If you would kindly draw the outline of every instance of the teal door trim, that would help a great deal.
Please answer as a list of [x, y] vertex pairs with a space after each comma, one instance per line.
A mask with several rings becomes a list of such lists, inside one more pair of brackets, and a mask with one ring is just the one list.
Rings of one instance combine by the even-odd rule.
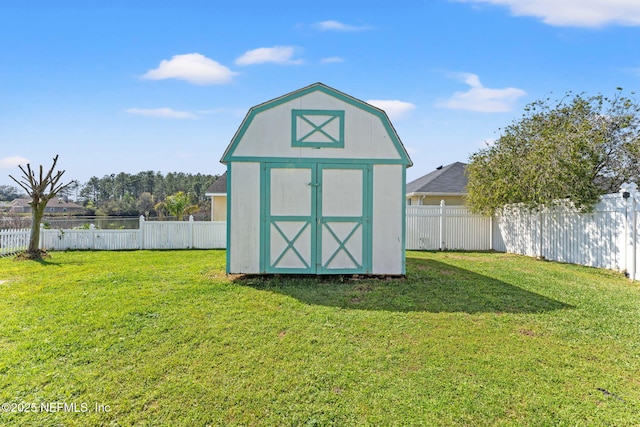
[[[316, 269], [316, 254], [313, 243], [317, 226], [315, 218], [317, 185], [316, 168], [314, 164], [266, 163], [262, 163], [261, 168], [261, 199], [260, 203], [261, 209], [261, 238], [260, 271], [266, 273], [314, 274]], [[311, 205], [309, 209], [310, 215], [272, 215], [271, 204], [271, 169], [310, 169], [310, 179], [309, 186]], [[295, 244], [308, 227], [311, 235], [310, 258], [308, 262], [297, 248]], [[271, 245], [272, 227], [284, 241], [286, 245], [282, 252], [276, 255], [276, 259], [272, 263]], [[305, 268], [277, 267], [290, 250], [302, 263]], [[295, 223], [302, 224], [292, 237], [288, 237], [281, 227], [282, 223]]]
[[[372, 165], [366, 164], [318, 163], [318, 178], [321, 182], [324, 170], [362, 170], [362, 197], [361, 216], [329, 216], [324, 214], [325, 211], [322, 204], [324, 187], [320, 185], [318, 193], [318, 229], [316, 237], [318, 265], [317, 274], [365, 274], [371, 272], [372, 249], [371, 244], [372, 239], [371, 235], [372, 189]], [[361, 233], [361, 261], [359, 262], [346, 246], [359, 229]], [[323, 230], [327, 230], [332, 241], [339, 245], [326, 260], [322, 259], [324, 241], [322, 236]], [[330, 264], [340, 252], [346, 255], [354, 264], [354, 268], [330, 268]], [[338, 237], [331, 225], [337, 223], [354, 223], [353, 227], [342, 240]]]
[[310, 268], [312, 263], [308, 263], [300, 253], [295, 246], [295, 243], [297, 240], [311, 223], [313, 221], [307, 221], [305, 220], [302, 226], [292, 239], [289, 239], [283, 230], [279, 226], [277, 221], [274, 221], [271, 223], [287, 244], [286, 248], [284, 249], [278, 257], [273, 263], [271, 267], [272, 268], [278, 264], [287, 253], [289, 250], [293, 251], [299, 260], [304, 264], [306, 269]]
[[[261, 244], [260, 271], [264, 273], [277, 274], [366, 274], [371, 272], [372, 248], [371, 222], [372, 206], [372, 184], [373, 178], [372, 165], [361, 164], [325, 163], [281, 163], [272, 162], [261, 164]], [[362, 199], [361, 216], [323, 216], [322, 195], [323, 187], [322, 182], [324, 170], [362, 170]], [[271, 215], [271, 169], [309, 169], [311, 178], [309, 185], [311, 203], [309, 215]], [[304, 257], [296, 244], [308, 228], [311, 237], [309, 261]], [[339, 255], [348, 257], [355, 266], [352, 268], [330, 268], [331, 262]], [[278, 267], [279, 263], [289, 252], [302, 263], [300, 268]], [[277, 233], [284, 241], [285, 248], [278, 254], [271, 254], [272, 233]], [[322, 260], [323, 237], [330, 239], [332, 244], [337, 246], [325, 260]], [[360, 257], [350, 252], [348, 245], [352, 245], [351, 239], [355, 239], [359, 231], [361, 236]], [[337, 223], [352, 223], [353, 227], [341, 239], [335, 228]], [[296, 223], [301, 227], [294, 233], [286, 234], [280, 225], [287, 223]]]

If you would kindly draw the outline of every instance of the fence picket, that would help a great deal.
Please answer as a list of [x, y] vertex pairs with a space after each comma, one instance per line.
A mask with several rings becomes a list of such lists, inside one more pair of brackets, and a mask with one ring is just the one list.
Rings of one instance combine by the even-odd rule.
[[[406, 250], [492, 250], [546, 258], [552, 260], [627, 272], [635, 280], [640, 279], [637, 267], [640, 260], [637, 242], [640, 237], [639, 193], [634, 185], [629, 185], [630, 191], [603, 196], [592, 213], [581, 213], [568, 207], [558, 207], [532, 212], [512, 206], [503, 210], [502, 215], [491, 218], [472, 214], [463, 206], [406, 206]], [[226, 248], [226, 222], [166, 221], [146, 221], [141, 216], [139, 230], [99, 230], [92, 227], [88, 230], [41, 230], [41, 248], [51, 250], [81, 249], [102, 250], [216, 248]], [[30, 229], [0, 230], [0, 256], [10, 255], [27, 249]]]
[[[205, 249], [224, 248], [226, 244], [226, 222], [192, 222], [172, 221], [152, 222], [141, 220], [139, 229], [105, 230], [92, 228], [88, 229], [41, 229], [40, 247], [46, 250], [114, 250], [153, 249], [183, 249], [194, 248]], [[0, 230], [0, 256], [11, 255], [26, 250], [29, 241], [30, 229], [11, 230]]]
[[30, 235], [30, 229], [10, 229], [6, 230], [0, 230], [0, 256], [7, 256], [12, 255], [27, 249]]

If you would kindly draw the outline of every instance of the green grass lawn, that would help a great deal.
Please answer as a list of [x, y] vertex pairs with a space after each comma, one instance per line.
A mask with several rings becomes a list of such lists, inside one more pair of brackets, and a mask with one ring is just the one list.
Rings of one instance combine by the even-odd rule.
[[[613, 272], [494, 253], [407, 252], [407, 279], [290, 278], [225, 277], [225, 251], [136, 251], [132, 252], [61, 252], [41, 263], [0, 258], [0, 318], [0, 403], [8, 403], [0, 414], [0, 424], [14, 426], [161, 425], [174, 426], [241, 425], [269, 426], [426, 425], [640, 426], [640, 286]], [[24, 403], [38, 412], [5, 412], [24, 408]]]

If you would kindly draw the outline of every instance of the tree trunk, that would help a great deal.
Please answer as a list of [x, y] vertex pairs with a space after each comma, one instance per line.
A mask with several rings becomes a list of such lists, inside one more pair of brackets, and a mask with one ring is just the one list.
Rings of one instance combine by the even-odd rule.
[[40, 206], [36, 206], [32, 207], [32, 224], [29, 243], [27, 253], [34, 257], [39, 257], [41, 252], [39, 247], [40, 245], [40, 225], [43, 217], [46, 203]]

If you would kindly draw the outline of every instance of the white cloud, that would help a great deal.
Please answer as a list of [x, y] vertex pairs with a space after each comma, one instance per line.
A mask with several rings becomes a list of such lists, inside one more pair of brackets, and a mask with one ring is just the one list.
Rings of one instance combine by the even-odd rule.
[[491, 113], [494, 112], [506, 112], [511, 111], [518, 99], [526, 94], [525, 90], [511, 87], [500, 89], [493, 89], [484, 87], [481, 83], [477, 75], [469, 73], [460, 73], [455, 76], [460, 79], [470, 86], [469, 90], [465, 92], [455, 92], [452, 97], [447, 100], [439, 102], [437, 106], [450, 109], [457, 109]]
[[417, 107], [414, 104], [407, 102], [396, 100], [368, 100], [366, 102], [385, 111], [390, 119], [398, 119], [403, 117], [411, 111]]
[[532, 16], [540, 19], [547, 24], [557, 26], [598, 27], [610, 24], [633, 26], [640, 26], [640, 2], [636, 0], [453, 0], [458, 2], [477, 3], [486, 3], [508, 7], [514, 16]]
[[315, 24], [313, 26], [318, 29], [324, 31], [352, 32], [359, 31], [367, 30], [371, 28], [370, 26], [357, 26], [345, 24], [335, 20], [325, 20], [327, 21], [322, 21]]
[[158, 80], [174, 78], [187, 81], [187, 82], [200, 85], [209, 85], [230, 83], [233, 77], [237, 73], [232, 71], [223, 65], [198, 53], [188, 53], [190, 54], [175, 55], [169, 60], [162, 60], [157, 68], [150, 70], [142, 76], [145, 79]]
[[291, 46], [275, 46], [273, 47], [263, 47], [247, 51], [235, 61], [236, 64], [242, 66], [267, 63], [274, 63], [284, 65], [295, 65], [302, 64], [304, 61], [299, 59], [295, 60], [292, 58], [296, 52], [295, 48]]
[[344, 59], [340, 57], [335, 56], [333, 57], [329, 57], [321, 59], [321, 63], [323, 64], [336, 63], [340, 63], [344, 62]]
[[20, 165], [25, 165], [30, 162], [29, 161], [29, 160], [23, 157], [19, 156], [10, 156], [12, 157], [0, 158], [0, 169], [3, 169], [16, 168]]
[[160, 118], [177, 119], [195, 119], [198, 117], [194, 114], [189, 112], [180, 111], [176, 111], [170, 108], [141, 109], [135, 108], [131, 108], [124, 111], [127, 113], [137, 115]]

